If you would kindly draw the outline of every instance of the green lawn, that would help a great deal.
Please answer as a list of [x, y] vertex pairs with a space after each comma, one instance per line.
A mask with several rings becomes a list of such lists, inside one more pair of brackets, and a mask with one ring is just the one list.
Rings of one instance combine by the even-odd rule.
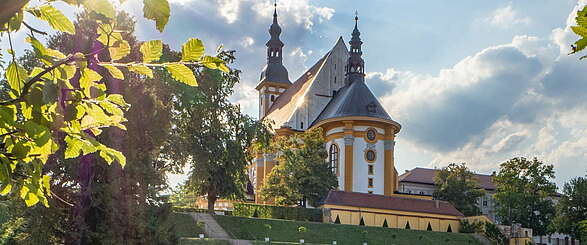
[[230, 245], [229, 241], [219, 240], [206, 239], [202, 240], [195, 238], [184, 238], [179, 241], [179, 245], [197, 245], [201, 244], [220, 245]]
[[203, 228], [198, 225], [193, 219], [190, 215], [186, 214], [176, 213], [171, 213], [169, 218], [169, 222], [171, 222], [173, 226], [175, 233], [177, 237], [185, 237], [198, 238], [199, 234], [204, 233]]
[[[221, 226], [235, 238], [247, 240], [255, 240], [262, 241], [266, 236], [270, 237], [272, 241], [287, 242], [297, 242], [301, 239], [304, 239], [306, 243], [319, 244], [332, 244], [332, 240], [336, 240], [338, 245], [344, 245], [349, 244], [356, 245], [360, 245], [366, 242], [370, 245], [383, 244], [388, 245], [392, 244], [399, 245], [478, 245], [481, 244], [470, 235], [458, 233], [450, 233], [421, 231], [375, 227], [369, 227], [350, 225], [330, 224], [307, 222], [267, 219], [248, 218], [229, 216], [214, 216]], [[306, 228], [306, 232], [299, 232], [300, 225]]]

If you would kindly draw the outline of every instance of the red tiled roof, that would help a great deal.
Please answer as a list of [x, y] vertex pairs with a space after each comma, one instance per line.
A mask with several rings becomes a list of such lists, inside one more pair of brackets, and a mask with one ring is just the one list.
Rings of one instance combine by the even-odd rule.
[[[368, 208], [392, 210], [411, 212], [425, 213], [456, 216], [464, 216], [455, 207], [446, 201], [428, 200], [395, 196], [388, 196], [362, 193], [338, 191], [330, 191], [325, 201], [325, 204], [346, 206]], [[438, 201], [438, 208], [435, 206]]]
[[[415, 168], [399, 176], [399, 182], [406, 182], [424, 184], [435, 185], [434, 180], [435, 175], [439, 170], [434, 169], [420, 168]], [[475, 174], [475, 176], [479, 181], [479, 185], [486, 190], [495, 190], [496, 188], [492, 180], [492, 175], [487, 175]]]

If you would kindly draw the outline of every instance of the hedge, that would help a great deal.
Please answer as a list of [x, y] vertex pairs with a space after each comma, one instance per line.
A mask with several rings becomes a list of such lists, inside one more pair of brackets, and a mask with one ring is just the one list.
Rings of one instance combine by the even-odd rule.
[[275, 206], [271, 205], [262, 205], [246, 203], [235, 203], [233, 213], [234, 216], [267, 218], [291, 220], [322, 222], [322, 209], [314, 209], [298, 207]]
[[[173, 206], [172, 209], [175, 212], [189, 212], [202, 213], [206, 213], [210, 212], [206, 209], [203, 209], [191, 207]], [[225, 214], [226, 215], [232, 215], [232, 211], [222, 210], [215, 210], [215, 212], [221, 212]]]

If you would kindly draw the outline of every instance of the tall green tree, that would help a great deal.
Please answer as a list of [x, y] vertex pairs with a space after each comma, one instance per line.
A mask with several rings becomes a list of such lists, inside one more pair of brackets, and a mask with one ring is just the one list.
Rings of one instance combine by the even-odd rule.
[[[564, 184], [561, 197], [556, 206], [556, 216], [553, 221], [553, 230], [566, 234], [570, 234], [575, 238], [581, 238], [582, 233], [581, 229], [580, 222], [587, 219], [587, 177], [577, 177]], [[581, 241], [587, 241], [586, 239]]]
[[[163, 225], [171, 209], [165, 205], [158, 194], [166, 187], [164, 175], [172, 169], [173, 165], [159, 160], [160, 149], [171, 128], [170, 122], [171, 98], [173, 88], [177, 83], [167, 74], [156, 67], [153, 71], [153, 78], [122, 71], [125, 77], [124, 81], [111, 77], [107, 70], [98, 69], [97, 73], [104, 77], [104, 82], [111, 92], [124, 95], [131, 107], [126, 113], [126, 130], [107, 128], [96, 139], [119, 150], [126, 156], [127, 164], [124, 169], [118, 165], [109, 166], [100, 159], [93, 165], [91, 178], [82, 179], [79, 166], [81, 158], [65, 159], [63, 151], [59, 151], [44, 165], [43, 174], [52, 176], [51, 189], [55, 199], [49, 199], [49, 207], [37, 206], [26, 208], [22, 203], [12, 200], [6, 201], [14, 214], [2, 229], [8, 244], [60, 244], [78, 241], [84, 244], [172, 244], [176, 242], [172, 229]], [[97, 25], [86, 13], [81, 13], [75, 24], [77, 31], [73, 37], [65, 34], [58, 34], [48, 39], [48, 46], [62, 52], [71, 52], [76, 49], [82, 51], [91, 47], [91, 38]], [[118, 13], [117, 18], [117, 30], [125, 30], [124, 39], [128, 41], [131, 51], [127, 58], [134, 59], [141, 54], [139, 50], [140, 44], [133, 36], [134, 20], [125, 13]], [[32, 53], [28, 53], [19, 62], [26, 68], [36, 65], [38, 61]], [[180, 56], [164, 46], [162, 60]], [[88, 187], [81, 191], [79, 187], [82, 181], [88, 181]], [[56, 140], [63, 141], [65, 137], [57, 135]], [[146, 116], [151, 120], [143, 120]], [[84, 212], [79, 211], [83, 206]]]
[[556, 184], [552, 181], [554, 177], [553, 165], [549, 165], [542, 162], [535, 158], [531, 160], [521, 157], [517, 157], [509, 160], [501, 164], [499, 172], [494, 179], [496, 186], [496, 193], [494, 196], [497, 205], [496, 214], [499, 220], [503, 223], [507, 225], [514, 223], [519, 223], [524, 227], [533, 228], [533, 234], [541, 236], [548, 233], [548, 227], [555, 213], [554, 204], [550, 197], [556, 194]]
[[[67, 159], [82, 156], [80, 175], [87, 179], [79, 184], [84, 191], [92, 174], [92, 168], [99, 157], [109, 164], [116, 162], [124, 167], [127, 158], [119, 151], [97, 140], [104, 129], [114, 127], [126, 129], [124, 113], [128, 106], [121, 94], [113, 93], [105, 82], [105, 77], [98, 72], [105, 69], [112, 78], [124, 80], [124, 71], [151, 77], [154, 68], [163, 68], [176, 80], [194, 86], [198, 85], [194, 75], [187, 65], [204, 66], [229, 72], [219, 57], [204, 56], [204, 48], [200, 40], [191, 38], [183, 45], [181, 61], [161, 62], [162, 44], [160, 40], [147, 41], [140, 46], [141, 58], [132, 60], [127, 59], [131, 49], [128, 41], [117, 27], [116, 11], [112, 2], [107, 0], [78, 0], [61, 2], [88, 12], [93, 20], [100, 23], [87, 41], [91, 41], [90, 49], [85, 52], [81, 50], [65, 53], [48, 47], [38, 39], [37, 35], [45, 35], [47, 30], [41, 30], [26, 23], [31, 17], [45, 22], [55, 31], [72, 35], [76, 33], [75, 25], [56, 7], [56, 1], [44, 0], [31, 2], [10, 0], [0, 3], [0, 34], [7, 36], [11, 60], [4, 73], [5, 78], [1, 87], [9, 88], [0, 104], [0, 179], [0, 194], [20, 197], [28, 207], [42, 202], [47, 207], [51, 196], [51, 175], [43, 175], [42, 170], [48, 159], [62, 149]], [[168, 0], [143, 0], [144, 17], [155, 21], [156, 29], [162, 32], [171, 15]], [[15, 42], [28, 42], [40, 64], [27, 70], [17, 59], [18, 55], [13, 48]], [[19, 40], [15, 39], [18, 32], [31, 34]], [[63, 135], [65, 142], [58, 141], [59, 135]]]
[[452, 163], [445, 167], [439, 170], [434, 178], [436, 184], [436, 188], [433, 195], [436, 199], [444, 200], [449, 202], [453, 205], [466, 216], [480, 215], [480, 209], [477, 204], [479, 198], [485, 195], [485, 191], [480, 187], [478, 178], [476, 179], [473, 172], [469, 170], [465, 163], [458, 164]]
[[[175, 94], [174, 113], [172, 117], [173, 128], [172, 136], [166, 143], [165, 156], [168, 160], [178, 162], [189, 166], [190, 170], [186, 188], [193, 193], [207, 197], [209, 210], [212, 211], [217, 198], [240, 199], [244, 198], [245, 190], [248, 180], [247, 168], [251, 159], [250, 149], [253, 144], [261, 135], [267, 132], [265, 125], [251, 117], [242, 113], [239, 105], [232, 104], [229, 100], [234, 91], [234, 87], [240, 80], [240, 71], [236, 70], [227, 73], [205, 68], [198, 71], [199, 87], [193, 87], [184, 86]], [[234, 62], [234, 51], [221, 53], [220, 57], [228, 63]]]
[[301, 206], [305, 206], [306, 202], [315, 207], [319, 206], [321, 201], [326, 197], [329, 191], [337, 188], [338, 182], [335, 174], [330, 165], [326, 163], [327, 153], [321, 127], [309, 130], [305, 132], [288, 136], [277, 137], [270, 148], [270, 152], [276, 152], [276, 165], [266, 177], [261, 192], [262, 197], [269, 200], [274, 200], [277, 204], [286, 205], [292, 205], [297, 204]]

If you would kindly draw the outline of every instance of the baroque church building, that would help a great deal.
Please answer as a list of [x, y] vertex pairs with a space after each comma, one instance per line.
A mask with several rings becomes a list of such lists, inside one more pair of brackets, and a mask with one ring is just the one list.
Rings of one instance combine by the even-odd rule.
[[[284, 44], [280, 39], [281, 29], [278, 23], [278, 17], [276, 9], [269, 29], [270, 39], [267, 43], [267, 63], [261, 72], [259, 84], [255, 87], [259, 92], [259, 115], [262, 120], [272, 121], [275, 133], [281, 136], [290, 135], [314, 128], [322, 127], [329, 157], [327, 161], [336, 173], [339, 188], [330, 192], [323, 205], [324, 222], [439, 231], [457, 231], [462, 214], [447, 202], [435, 200], [428, 196], [406, 195], [398, 192], [398, 173], [395, 167], [394, 154], [395, 139], [402, 126], [392, 119], [368, 87], [365, 78], [365, 62], [362, 57], [362, 42], [358, 25], [358, 17], [356, 17], [348, 48], [341, 36], [336, 42], [333, 48], [297, 79], [293, 83], [283, 62]], [[265, 177], [275, 165], [275, 154], [257, 154], [251, 170], [251, 178], [255, 195], [255, 203], [265, 203], [258, 194], [264, 182]]]
[[[260, 81], [256, 88], [259, 92], [259, 114], [262, 119], [272, 121], [278, 135], [287, 135], [317, 127], [324, 129], [329, 155], [329, 161], [337, 175], [340, 188], [345, 191], [390, 195], [398, 188], [398, 174], [394, 166], [394, 152], [395, 136], [402, 127], [390, 117], [365, 83], [365, 64], [362, 58], [362, 46], [357, 17], [350, 44], [350, 52], [340, 36], [334, 47], [293, 83], [289, 80], [288, 72], [282, 61], [284, 43], [278, 38], [281, 32], [276, 11], [269, 31], [271, 38], [267, 43], [267, 64], [261, 73]], [[270, 171], [274, 163], [271, 153], [256, 159], [258, 167], [256, 171], [256, 185], [262, 183], [263, 176]]]

